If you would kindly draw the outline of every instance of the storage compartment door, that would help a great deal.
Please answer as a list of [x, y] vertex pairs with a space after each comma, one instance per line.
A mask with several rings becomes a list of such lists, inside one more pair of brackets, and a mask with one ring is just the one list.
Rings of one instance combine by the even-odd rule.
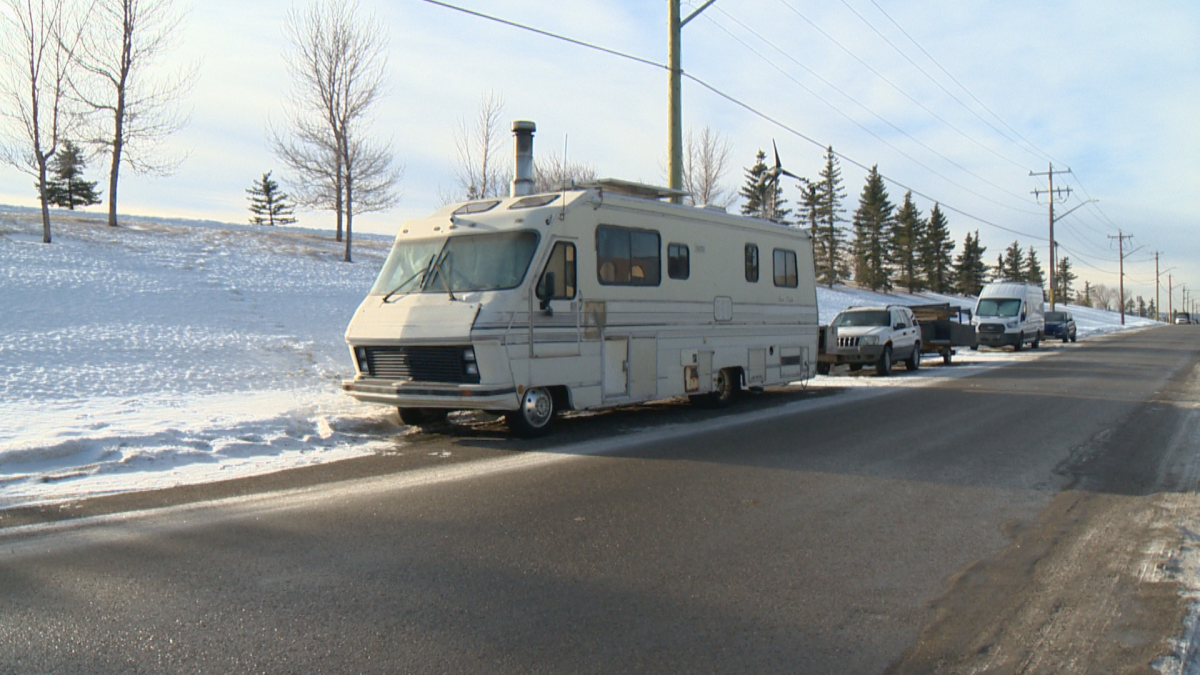
[[630, 366], [629, 370], [630, 388], [630, 396], [636, 399], [649, 399], [657, 395], [657, 339], [652, 338], [633, 338], [630, 343]]
[[605, 338], [603, 349], [603, 393], [605, 397], [616, 397], [628, 395], [628, 353], [629, 339], [625, 337]]

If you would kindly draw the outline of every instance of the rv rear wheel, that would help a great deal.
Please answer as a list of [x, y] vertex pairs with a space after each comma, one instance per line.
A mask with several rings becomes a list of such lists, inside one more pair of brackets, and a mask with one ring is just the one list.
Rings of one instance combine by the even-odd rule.
[[406, 425], [413, 426], [421, 426], [435, 424], [445, 421], [449, 411], [445, 409], [429, 408], [398, 408], [400, 420]]
[[549, 389], [537, 387], [526, 391], [522, 397], [520, 407], [514, 411], [505, 412], [506, 421], [510, 429], [514, 434], [523, 438], [531, 438], [540, 436], [546, 433], [550, 427], [556, 413], [553, 398]]
[[740, 389], [740, 377], [736, 370], [729, 368], [724, 368], [719, 371], [717, 380], [715, 384], [715, 389], [712, 393], [712, 402], [718, 407], [723, 407], [729, 405], [737, 394]]

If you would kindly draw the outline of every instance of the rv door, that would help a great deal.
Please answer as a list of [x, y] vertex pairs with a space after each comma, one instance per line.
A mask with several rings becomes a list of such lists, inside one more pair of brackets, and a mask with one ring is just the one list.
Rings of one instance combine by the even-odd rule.
[[580, 342], [582, 335], [576, 274], [577, 270], [577, 247], [572, 239], [560, 239], [553, 243], [546, 263], [536, 282], [531, 302], [530, 323], [531, 357], [576, 356], [580, 354]]

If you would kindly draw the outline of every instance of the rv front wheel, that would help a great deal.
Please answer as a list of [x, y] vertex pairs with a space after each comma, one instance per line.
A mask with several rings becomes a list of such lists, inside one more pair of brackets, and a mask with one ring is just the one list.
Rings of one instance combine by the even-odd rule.
[[520, 407], [514, 411], [510, 411], [505, 414], [509, 428], [515, 434], [524, 438], [530, 438], [543, 435], [549, 428], [556, 412], [551, 392], [545, 388], [538, 387], [527, 390], [522, 397]]

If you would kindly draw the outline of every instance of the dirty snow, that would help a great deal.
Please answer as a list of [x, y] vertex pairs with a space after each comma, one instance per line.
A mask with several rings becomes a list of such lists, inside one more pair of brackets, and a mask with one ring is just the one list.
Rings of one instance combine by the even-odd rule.
[[[42, 245], [39, 215], [32, 209], [0, 208], [0, 498], [0, 509], [248, 476], [373, 453], [403, 444], [404, 431], [391, 408], [363, 404], [339, 393], [340, 380], [353, 372], [343, 337], [345, 326], [385, 258], [389, 238], [356, 234], [353, 264], [342, 263], [342, 246], [325, 232], [195, 221], [127, 218], [121, 228], [108, 228], [99, 214], [54, 213], [54, 244]], [[955, 369], [938, 368], [939, 357], [913, 376], [885, 379], [838, 369], [831, 377], [816, 377], [810, 386], [915, 386], [1039, 356], [1038, 352], [963, 351], [955, 357]], [[826, 323], [847, 306], [949, 301], [971, 307], [970, 299], [930, 295], [882, 295], [838, 286], [819, 290], [820, 321]], [[1081, 339], [1121, 329], [1116, 313], [1073, 307]], [[1149, 325], [1151, 321], [1131, 318], [1126, 328]]]

